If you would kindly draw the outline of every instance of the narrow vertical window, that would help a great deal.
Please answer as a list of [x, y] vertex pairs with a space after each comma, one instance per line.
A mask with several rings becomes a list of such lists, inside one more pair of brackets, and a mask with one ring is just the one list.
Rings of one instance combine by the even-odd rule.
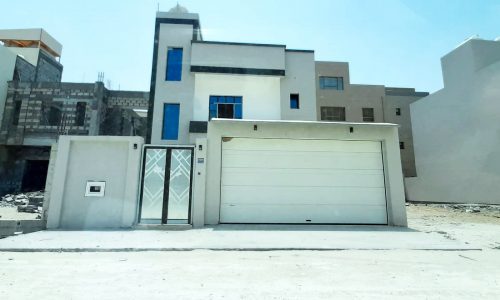
[[179, 121], [180, 109], [180, 104], [171, 104], [167, 103], [169, 104], [164, 104], [163, 124], [162, 131], [162, 140], [178, 140]]
[[399, 116], [401, 115], [401, 108], [396, 108], [396, 115]]
[[22, 102], [20, 101], [15, 101], [14, 104], [14, 109], [13, 114], [12, 125], [13, 125], [17, 126], [19, 123], [20, 114], [21, 110], [21, 106]]
[[405, 149], [405, 143], [404, 142], [400, 142], [400, 149], [403, 150]]
[[86, 113], [86, 107], [87, 103], [85, 102], [77, 102], [76, 106], [75, 125], [76, 126], [84, 126]]
[[166, 81], [181, 81], [182, 77], [182, 67], [183, 53], [183, 49], [181, 48], [168, 48], [167, 57]]
[[299, 94], [290, 94], [290, 108], [293, 109], [299, 109]]

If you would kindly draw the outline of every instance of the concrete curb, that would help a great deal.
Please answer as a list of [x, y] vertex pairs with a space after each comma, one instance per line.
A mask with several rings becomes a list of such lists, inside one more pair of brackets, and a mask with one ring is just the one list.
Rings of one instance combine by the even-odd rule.
[[329, 251], [395, 251], [399, 250], [410, 251], [436, 251], [449, 252], [472, 251], [484, 251], [480, 248], [459, 248], [453, 249], [441, 248], [418, 248], [412, 249], [396, 248], [392, 249], [386, 248], [101, 248], [63, 248], [59, 249], [55, 248], [41, 248], [37, 249], [21, 248], [6, 248], [4, 249], [0, 249], [0, 253], [4, 252], [9, 253], [15, 252], [22, 253], [35, 253], [39, 252], [44, 253], [103, 253], [126, 252], [180, 252], [203, 251], [218, 251], [259, 252], [286, 251], [320, 251], [324, 252]]

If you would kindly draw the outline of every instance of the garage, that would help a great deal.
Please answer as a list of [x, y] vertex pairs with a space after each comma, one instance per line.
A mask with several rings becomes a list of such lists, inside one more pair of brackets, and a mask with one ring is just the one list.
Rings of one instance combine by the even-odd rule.
[[269, 224], [388, 224], [387, 206], [382, 145], [380, 141], [366, 141], [322, 139], [260, 138], [225, 138], [221, 140], [220, 223]]

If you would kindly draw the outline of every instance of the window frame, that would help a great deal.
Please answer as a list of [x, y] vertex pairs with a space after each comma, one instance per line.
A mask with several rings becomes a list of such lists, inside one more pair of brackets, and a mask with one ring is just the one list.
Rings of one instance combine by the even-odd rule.
[[[319, 86], [321, 90], [332, 90], [343, 91], [344, 89], [344, 78], [340, 76], [320, 76], [319, 79]], [[328, 80], [333, 80], [337, 83], [335, 85], [327, 84], [329, 85], [326, 84]]]
[[[320, 113], [321, 121], [338, 122], [345, 122], [346, 120], [346, 109], [345, 107], [335, 106], [324, 106], [320, 107]], [[325, 115], [331, 115], [333, 119], [330, 119], [324, 118]], [[329, 108], [333, 111], [329, 114], [328, 112]], [[338, 112], [338, 114], [335, 113]]]
[[182, 76], [183, 60], [184, 56], [182, 47], [168, 47], [167, 52], [166, 65], [167, 63], [166, 70], [165, 81], [174, 82], [178, 82], [182, 81]]
[[[87, 107], [87, 102], [83, 101], [80, 101], [76, 103], [75, 107], [75, 111], [74, 126], [80, 127], [85, 126], [86, 113]], [[83, 107], [82, 110], [82, 111], [79, 111], [79, 107]], [[83, 116], [78, 113], [83, 112]]]
[[[180, 108], [180, 103], [163, 103], [163, 112], [162, 125], [161, 136], [161, 140], [166, 141], [175, 141], [179, 139], [180, 117], [180, 113], [181, 106]], [[177, 120], [176, 125], [177, 129], [175, 132], [175, 136], [167, 136], [168, 132], [165, 131], [167, 125], [166, 122], [166, 110], [167, 106], [179, 107], [178, 108], [176, 118]]]
[[[362, 109], [362, 116], [363, 122], [375, 122], [375, 115], [374, 108], [370, 108], [364, 107]], [[367, 112], [371, 112], [371, 116], [368, 114], [365, 113]]]
[[[290, 109], [300, 109], [300, 94], [298, 93], [291, 93], [290, 96]], [[296, 106], [292, 104], [294, 104], [294, 102], [296, 102]]]
[[209, 95], [209, 112], [208, 119], [209, 121], [214, 118], [219, 118], [219, 104], [228, 104], [233, 105], [233, 119], [243, 119], [243, 96], [229, 96], [213, 95]]

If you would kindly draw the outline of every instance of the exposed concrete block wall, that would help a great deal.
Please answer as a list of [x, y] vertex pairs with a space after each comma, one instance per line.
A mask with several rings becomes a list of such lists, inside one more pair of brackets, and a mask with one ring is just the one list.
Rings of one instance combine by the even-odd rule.
[[14, 72], [13, 80], [18, 81], [25, 82], [29, 82], [34, 81], [36, 73], [36, 67], [31, 64], [27, 61], [19, 56], [18, 56], [16, 60], [16, 64]]
[[40, 52], [38, 58], [38, 62], [36, 68], [36, 75], [34, 81], [39, 82], [60, 82], [62, 77], [63, 67], [61, 64], [43, 50], [40, 49]]

